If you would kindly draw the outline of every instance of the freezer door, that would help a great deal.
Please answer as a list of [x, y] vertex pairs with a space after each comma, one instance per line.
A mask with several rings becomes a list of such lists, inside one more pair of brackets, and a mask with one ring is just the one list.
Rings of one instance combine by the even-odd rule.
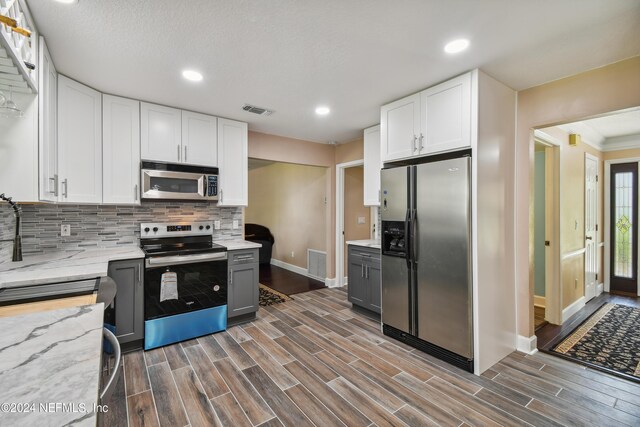
[[417, 291], [418, 337], [452, 352], [471, 359], [473, 354], [472, 347], [472, 304], [470, 241], [471, 232], [470, 219], [470, 158], [466, 157], [438, 162], [418, 165], [416, 169], [416, 224], [414, 245], [417, 274]]
[[405, 221], [407, 208], [407, 198], [409, 186], [408, 185], [408, 178], [409, 168], [405, 167], [396, 167], [398, 168], [384, 169], [381, 172], [381, 190], [382, 194], [381, 207], [381, 217], [382, 221]]
[[414, 313], [410, 310], [409, 295], [410, 291], [409, 280], [410, 271], [407, 267], [405, 258], [382, 255], [381, 264], [382, 288], [381, 315], [382, 323], [391, 326], [404, 332], [410, 333], [410, 318]]

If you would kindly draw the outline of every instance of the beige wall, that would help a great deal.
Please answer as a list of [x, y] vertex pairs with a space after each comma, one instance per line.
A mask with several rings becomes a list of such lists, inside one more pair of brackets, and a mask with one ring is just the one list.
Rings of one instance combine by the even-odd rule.
[[519, 92], [518, 98], [516, 147], [516, 270], [518, 333], [523, 336], [532, 336], [534, 331], [533, 314], [533, 235], [533, 180], [534, 158], [533, 129], [580, 120], [609, 112], [640, 105], [640, 57], [635, 57], [630, 59]]
[[640, 149], [627, 149], [625, 150], [620, 150], [616, 151], [604, 152], [604, 161], [611, 160], [623, 159], [632, 158], [640, 158]]
[[355, 160], [359, 160], [364, 158], [364, 143], [363, 138], [360, 138], [346, 143], [340, 144], [335, 147], [335, 164], [343, 163]]
[[[364, 170], [362, 165], [345, 169], [344, 180], [344, 234], [345, 232], [344, 263], [345, 268], [344, 273], [346, 277], [348, 268], [346, 241], [370, 239], [370, 208], [364, 206], [363, 202], [364, 196]], [[357, 222], [358, 217], [365, 217], [365, 224], [359, 224]]]
[[[560, 143], [560, 245], [562, 260], [561, 265], [562, 309], [567, 307], [584, 295], [584, 254], [566, 257], [571, 253], [584, 248], [585, 238], [585, 153], [592, 155], [599, 159], [598, 172], [599, 179], [597, 191], [597, 223], [599, 227], [597, 242], [602, 242], [604, 238], [604, 160], [603, 153], [584, 142], [577, 146], [569, 146], [569, 133], [557, 127], [542, 128], [541, 131], [550, 136]], [[598, 246], [598, 282], [602, 281], [604, 248]]]
[[329, 168], [283, 163], [274, 163], [249, 170], [249, 205], [245, 210], [245, 222], [267, 226], [275, 237], [272, 258], [306, 269], [307, 265], [307, 249], [326, 250], [326, 232], [327, 214], [325, 206], [326, 190], [326, 176]]

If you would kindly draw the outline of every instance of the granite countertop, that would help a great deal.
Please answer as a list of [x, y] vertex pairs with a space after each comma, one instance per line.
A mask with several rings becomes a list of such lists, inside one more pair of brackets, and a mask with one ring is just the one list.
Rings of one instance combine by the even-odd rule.
[[[102, 351], [103, 303], [43, 312], [0, 319], [0, 400], [4, 406], [0, 414], [0, 425], [24, 426], [43, 425], [96, 425], [96, 413], [92, 410], [99, 400], [100, 372]], [[9, 404], [9, 411], [5, 410], [5, 404]], [[26, 410], [19, 406], [27, 404]]]
[[4, 288], [89, 279], [107, 275], [109, 261], [144, 258], [144, 254], [139, 247], [130, 246], [126, 247], [51, 252], [43, 255], [26, 256], [22, 262], [9, 262], [0, 264], [0, 289]]
[[378, 240], [371, 239], [367, 240], [357, 240], [347, 241], [346, 243], [349, 245], [354, 245], [358, 246], [374, 248], [379, 249], [381, 248], [380, 241]]
[[234, 250], [251, 249], [263, 247], [260, 243], [239, 239], [236, 240], [226, 240], [214, 241], [214, 243], [218, 244], [225, 247], [230, 251]]

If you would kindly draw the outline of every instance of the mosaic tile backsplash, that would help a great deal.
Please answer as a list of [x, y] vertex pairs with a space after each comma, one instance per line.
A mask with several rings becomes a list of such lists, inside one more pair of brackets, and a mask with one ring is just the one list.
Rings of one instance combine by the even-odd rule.
[[[38, 254], [53, 250], [88, 249], [93, 248], [114, 247], [122, 245], [139, 245], [140, 232], [139, 228], [140, 222], [203, 221], [221, 220], [221, 229], [213, 231], [215, 240], [225, 240], [241, 238], [243, 231], [243, 219], [242, 208], [230, 207], [221, 208], [208, 203], [184, 202], [148, 202], [140, 206], [108, 205], [23, 204], [22, 236], [23, 254]], [[0, 207], [0, 239], [12, 238], [14, 216], [9, 206], [3, 203]], [[0, 262], [11, 261], [12, 242], [0, 242]], [[60, 227], [63, 223], [71, 226], [71, 237], [60, 237]], [[238, 220], [239, 229], [232, 229], [232, 220]]]

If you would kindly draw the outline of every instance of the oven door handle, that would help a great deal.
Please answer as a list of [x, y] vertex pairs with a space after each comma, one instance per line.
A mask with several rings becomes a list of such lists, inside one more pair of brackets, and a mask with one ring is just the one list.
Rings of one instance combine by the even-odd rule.
[[145, 267], [156, 267], [176, 265], [210, 261], [227, 260], [227, 252], [220, 253], [193, 255], [188, 255], [168, 256], [147, 258], [145, 262]]

